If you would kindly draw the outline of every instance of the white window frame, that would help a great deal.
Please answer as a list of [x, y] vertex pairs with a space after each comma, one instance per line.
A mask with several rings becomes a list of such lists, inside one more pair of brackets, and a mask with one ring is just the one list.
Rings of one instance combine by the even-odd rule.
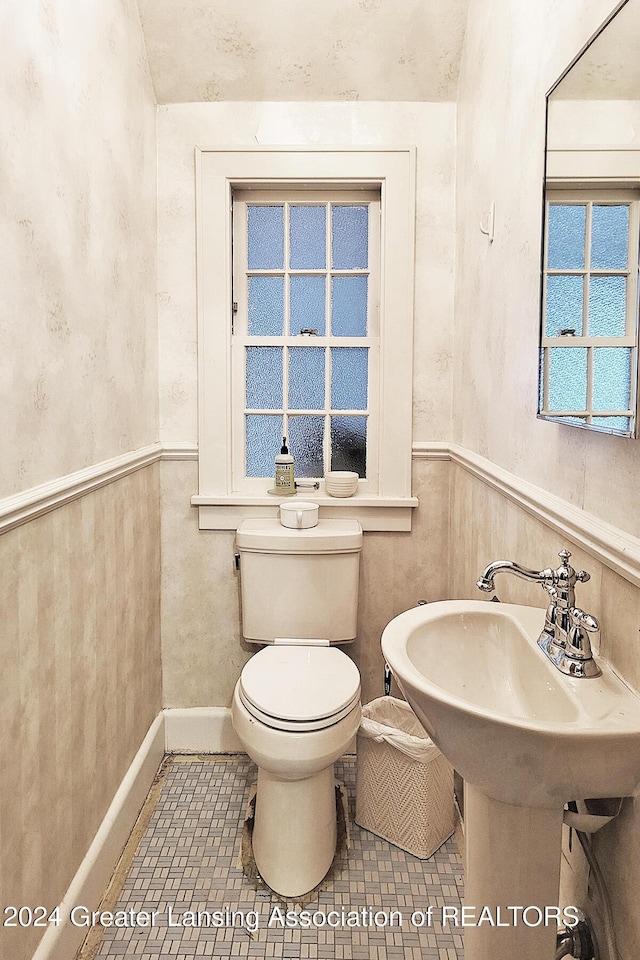
[[[602, 184], [569, 189], [566, 184], [558, 185], [549, 183], [546, 197], [544, 251], [543, 292], [541, 346], [542, 351], [541, 390], [539, 416], [545, 419], [602, 432], [625, 436], [634, 436], [636, 426], [638, 365], [637, 360], [638, 338], [638, 254], [640, 206], [640, 192], [636, 189], [608, 188]], [[549, 204], [563, 204], [590, 205], [624, 203], [629, 205], [629, 230], [627, 268], [618, 270], [592, 268], [589, 259], [589, 235], [586, 241], [587, 259], [583, 268], [572, 270], [564, 268], [550, 269], [547, 260]], [[616, 338], [583, 334], [587, 323], [588, 295], [583, 298], [583, 330], [579, 335], [549, 336], [545, 334], [547, 278], [558, 274], [584, 276], [588, 284], [593, 276], [616, 274], [625, 276], [627, 280], [626, 296], [625, 335]], [[626, 348], [630, 350], [631, 380], [630, 407], [623, 410], [594, 410], [592, 405], [593, 349], [600, 347]], [[558, 410], [548, 408], [550, 350], [554, 348], [579, 348], [587, 348], [587, 380], [586, 387], [587, 403], [584, 409]], [[594, 417], [599, 418], [604, 416], [624, 416], [630, 419], [629, 431], [592, 423]], [[583, 422], [575, 422], [578, 417]]]
[[[238, 394], [245, 391], [245, 346], [308, 347], [325, 348], [325, 394], [330, 397], [331, 347], [365, 347], [368, 355], [368, 398], [366, 414], [367, 426], [367, 477], [359, 481], [361, 493], [378, 493], [378, 372], [380, 343], [378, 313], [380, 282], [379, 256], [380, 244], [380, 196], [378, 190], [353, 192], [324, 189], [320, 191], [233, 191], [235, 242], [243, 251], [247, 249], [246, 215], [248, 204], [264, 202], [291, 204], [308, 203], [329, 206], [337, 203], [366, 204], [369, 212], [368, 247], [368, 267], [355, 272], [368, 277], [367, 334], [359, 337], [334, 336], [329, 333], [330, 296], [325, 297], [326, 331], [324, 336], [305, 337], [291, 329], [288, 334], [274, 337], [250, 335], [248, 331], [246, 276], [249, 272], [244, 255], [234, 256], [234, 317], [232, 341], [233, 382], [238, 385]], [[232, 489], [250, 494], [264, 493], [264, 479], [245, 477], [246, 458], [244, 421], [238, 401], [233, 427], [234, 462]], [[328, 263], [323, 269], [291, 271], [291, 274], [345, 275], [345, 271], [334, 271]], [[329, 462], [330, 432], [327, 426], [323, 451], [325, 462]], [[265, 272], [289, 276], [289, 270], [274, 270]], [[361, 411], [338, 411], [343, 417]], [[308, 412], [300, 409], [294, 412], [298, 415]], [[325, 422], [330, 417], [325, 406]]]
[[199, 491], [190, 502], [199, 508], [199, 529], [234, 529], [245, 517], [276, 516], [279, 501], [264, 490], [234, 488], [234, 447], [232, 406], [243, 402], [233, 378], [232, 355], [233, 290], [232, 285], [232, 191], [272, 188], [297, 190], [315, 188], [380, 191], [380, 355], [377, 373], [378, 425], [373, 442], [378, 459], [375, 483], [365, 483], [353, 498], [330, 498], [322, 487], [307, 494], [320, 504], [320, 517], [349, 516], [360, 520], [365, 530], [410, 530], [412, 509], [419, 503], [411, 494], [412, 400], [414, 289], [415, 147], [338, 148], [256, 147], [196, 150], [196, 234], [198, 311]]

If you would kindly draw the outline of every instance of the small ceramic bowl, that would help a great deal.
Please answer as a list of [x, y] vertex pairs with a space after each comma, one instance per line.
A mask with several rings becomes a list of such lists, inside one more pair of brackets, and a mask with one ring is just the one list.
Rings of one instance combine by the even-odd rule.
[[280, 521], [283, 526], [291, 528], [301, 529], [310, 528], [316, 526], [318, 522], [318, 517], [319, 505], [313, 502], [292, 500], [292, 501], [280, 504]]
[[349, 497], [356, 493], [358, 486], [359, 477], [357, 473], [349, 471], [331, 471], [325, 474], [325, 489], [328, 494], [335, 497]]

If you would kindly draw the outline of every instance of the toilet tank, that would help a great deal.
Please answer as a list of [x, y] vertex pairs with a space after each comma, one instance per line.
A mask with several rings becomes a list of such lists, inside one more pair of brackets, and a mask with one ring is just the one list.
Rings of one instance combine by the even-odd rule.
[[360, 524], [354, 520], [320, 520], [315, 527], [300, 530], [282, 526], [278, 520], [261, 518], [242, 521], [237, 531], [236, 541], [240, 559], [242, 616], [242, 634], [247, 641], [271, 644], [275, 638], [328, 639], [332, 644], [355, 640], [358, 598], [359, 564], [363, 538]]

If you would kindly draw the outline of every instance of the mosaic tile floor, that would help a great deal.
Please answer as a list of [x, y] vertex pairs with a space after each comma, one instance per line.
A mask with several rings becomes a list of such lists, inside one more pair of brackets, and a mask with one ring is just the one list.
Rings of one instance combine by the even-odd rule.
[[[244, 876], [239, 862], [243, 827], [250, 787], [256, 778], [256, 767], [245, 757], [176, 757], [168, 760], [155, 789], [155, 804], [148, 802], [150, 813], [135, 850], [135, 836], [130, 843], [132, 853], [124, 859], [100, 909], [124, 912], [128, 926], [93, 927], [78, 960], [109, 960], [126, 957], [135, 960], [196, 960], [203, 957], [314, 958], [324, 960], [463, 960], [462, 935], [450, 927], [443, 929], [438, 919], [442, 905], [459, 906], [462, 892], [462, 866], [453, 837], [430, 860], [420, 860], [355, 825], [354, 818], [355, 759], [345, 758], [336, 764], [336, 775], [348, 791], [350, 820], [350, 848], [312, 902], [303, 906], [285, 903]], [[287, 911], [294, 911], [293, 921], [287, 920]]]

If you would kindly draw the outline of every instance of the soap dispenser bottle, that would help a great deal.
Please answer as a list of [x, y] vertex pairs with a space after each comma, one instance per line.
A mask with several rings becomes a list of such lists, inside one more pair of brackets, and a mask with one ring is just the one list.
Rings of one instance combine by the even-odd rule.
[[278, 494], [283, 495], [292, 495], [296, 493], [294, 475], [294, 458], [290, 455], [286, 442], [286, 437], [283, 437], [283, 442], [280, 453], [275, 459], [275, 489]]

